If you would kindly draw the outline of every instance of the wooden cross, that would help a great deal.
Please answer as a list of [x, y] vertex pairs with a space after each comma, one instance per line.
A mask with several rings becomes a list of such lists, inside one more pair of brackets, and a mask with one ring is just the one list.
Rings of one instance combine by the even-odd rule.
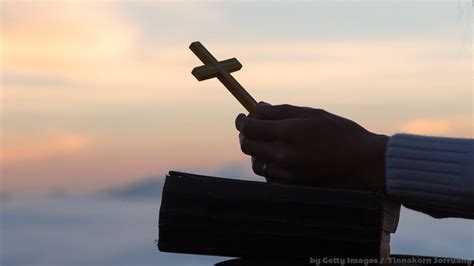
[[216, 77], [246, 109], [251, 114], [255, 116], [257, 115], [256, 106], [257, 102], [238, 82], [230, 73], [236, 71], [240, 70], [242, 66], [239, 61], [235, 58], [219, 61], [199, 42], [192, 42], [189, 47], [194, 53], [205, 65], [197, 67], [192, 70], [192, 74], [200, 81]]

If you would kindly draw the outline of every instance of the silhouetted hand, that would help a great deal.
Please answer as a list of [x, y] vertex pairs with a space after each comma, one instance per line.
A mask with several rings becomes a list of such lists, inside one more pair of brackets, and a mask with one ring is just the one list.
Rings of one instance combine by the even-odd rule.
[[265, 103], [259, 103], [258, 112], [263, 119], [254, 119], [240, 113], [236, 120], [236, 127], [240, 132], [239, 137], [242, 151], [246, 154], [252, 156], [252, 169], [258, 175], [265, 176], [268, 181], [291, 184], [378, 191], [385, 191], [384, 162], [384, 156], [388, 137], [371, 133], [353, 121], [335, 115], [320, 109], [282, 105], [273, 106]]

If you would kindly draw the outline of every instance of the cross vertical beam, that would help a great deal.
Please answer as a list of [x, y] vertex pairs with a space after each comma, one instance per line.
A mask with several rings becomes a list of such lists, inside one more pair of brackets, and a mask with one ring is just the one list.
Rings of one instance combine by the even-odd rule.
[[229, 91], [245, 108], [251, 115], [257, 116], [257, 102], [241, 85], [230, 73], [238, 70], [243, 66], [234, 58], [222, 61], [218, 61], [200, 42], [193, 42], [189, 47], [193, 52], [204, 64], [204, 66], [197, 67], [193, 69], [192, 73], [199, 81], [206, 79], [217, 77], [218, 79]]

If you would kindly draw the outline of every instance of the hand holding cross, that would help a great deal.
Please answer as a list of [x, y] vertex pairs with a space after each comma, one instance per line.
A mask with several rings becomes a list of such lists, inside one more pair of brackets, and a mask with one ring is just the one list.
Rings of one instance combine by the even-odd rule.
[[200, 81], [212, 78], [217, 77], [231, 93], [246, 109], [249, 113], [255, 116], [257, 115], [257, 102], [238, 82], [230, 73], [236, 71], [240, 70], [242, 66], [239, 61], [235, 58], [219, 61], [199, 42], [193, 42], [189, 47], [194, 53], [205, 65], [197, 67], [192, 70], [192, 74]]

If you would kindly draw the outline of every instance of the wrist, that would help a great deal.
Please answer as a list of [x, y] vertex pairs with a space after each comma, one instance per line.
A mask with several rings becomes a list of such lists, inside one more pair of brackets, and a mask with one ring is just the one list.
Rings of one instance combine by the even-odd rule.
[[386, 193], [386, 185], [385, 168], [386, 170], [385, 163], [385, 156], [389, 139], [391, 137], [384, 135], [375, 135], [374, 144], [375, 149], [374, 154], [374, 166], [376, 170], [374, 177], [374, 184], [376, 185], [377, 191], [381, 191]]
[[385, 155], [389, 138], [388, 136], [375, 134], [371, 133], [368, 139], [366, 146], [369, 151], [366, 158], [366, 163], [363, 164], [365, 169], [362, 172], [365, 178], [366, 186], [368, 190], [375, 191], [386, 192], [385, 162]]

